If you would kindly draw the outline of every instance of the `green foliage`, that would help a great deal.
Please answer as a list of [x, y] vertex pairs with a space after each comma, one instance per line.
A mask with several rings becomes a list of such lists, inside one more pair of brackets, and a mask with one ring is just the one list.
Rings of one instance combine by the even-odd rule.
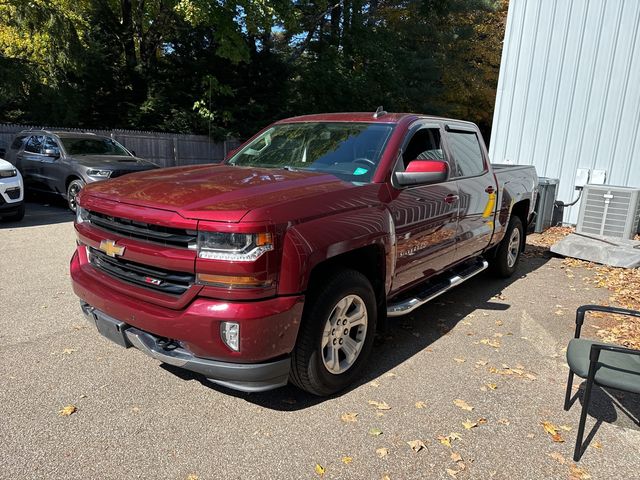
[[208, 133], [217, 138], [232, 136], [246, 137], [272, 121], [289, 115], [328, 111], [373, 111], [378, 104], [390, 111], [412, 111], [463, 117], [480, 123], [485, 130], [490, 127], [507, 6], [506, 1], [481, 0], [242, 0], [238, 2], [193, 0], [0, 0], [0, 121], [45, 123], [51, 125], [148, 129]]

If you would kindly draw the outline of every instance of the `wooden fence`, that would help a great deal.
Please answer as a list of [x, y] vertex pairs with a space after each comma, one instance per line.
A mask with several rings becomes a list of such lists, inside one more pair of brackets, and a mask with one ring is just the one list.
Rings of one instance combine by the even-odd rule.
[[221, 162], [229, 151], [237, 147], [241, 143], [236, 140], [229, 140], [218, 143], [213, 142], [207, 136], [130, 130], [106, 130], [44, 127], [10, 124], [0, 124], [0, 150], [6, 148], [8, 149], [14, 135], [25, 130], [39, 130], [81, 132], [93, 133], [110, 137], [122, 144], [139, 157], [150, 160], [163, 167]]

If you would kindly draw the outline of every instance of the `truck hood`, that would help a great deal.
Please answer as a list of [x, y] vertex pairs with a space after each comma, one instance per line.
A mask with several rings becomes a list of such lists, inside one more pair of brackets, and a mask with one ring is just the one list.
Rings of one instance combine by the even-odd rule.
[[118, 202], [173, 211], [186, 218], [215, 221], [239, 222], [250, 210], [273, 207], [277, 205], [320, 195], [324, 196], [354, 187], [351, 183], [343, 181], [332, 175], [316, 172], [217, 165], [202, 165], [196, 166], [168, 168], [131, 174], [120, 178], [88, 185], [82, 194]]

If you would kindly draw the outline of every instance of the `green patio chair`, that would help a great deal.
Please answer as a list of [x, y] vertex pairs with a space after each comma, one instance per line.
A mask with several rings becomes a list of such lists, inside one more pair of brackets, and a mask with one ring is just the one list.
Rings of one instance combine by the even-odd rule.
[[611, 344], [581, 339], [580, 334], [586, 312], [593, 311], [640, 317], [640, 311], [594, 305], [585, 305], [577, 308], [575, 336], [570, 342], [567, 349], [567, 362], [570, 368], [566, 391], [564, 409], [568, 411], [571, 406], [571, 393], [574, 374], [586, 380], [581, 414], [574, 453], [574, 461], [578, 462], [583, 452], [583, 437], [592, 388], [593, 384], [616, 389], [640, 394], [640, 350], [626, 348]]

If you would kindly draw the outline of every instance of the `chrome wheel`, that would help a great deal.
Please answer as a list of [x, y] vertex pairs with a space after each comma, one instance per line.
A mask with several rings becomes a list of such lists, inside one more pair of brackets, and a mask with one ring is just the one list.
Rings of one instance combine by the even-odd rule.
[[517, 261], [519, 255], [521, 242], [520, 237], [520, 231], [518, 228], [514, 228], [510, 236], [507, 251], [507, 264], [509, 268], [513, 268]]
[[343, 373], [354, 365], [365, 343], [368, 321], [367, 308], [362, 298], [357, 295], [348, 295], [340, 300], [334, 307], [325, 324], [321, 345], [323, 362], [328, 372], [337, 375]]

